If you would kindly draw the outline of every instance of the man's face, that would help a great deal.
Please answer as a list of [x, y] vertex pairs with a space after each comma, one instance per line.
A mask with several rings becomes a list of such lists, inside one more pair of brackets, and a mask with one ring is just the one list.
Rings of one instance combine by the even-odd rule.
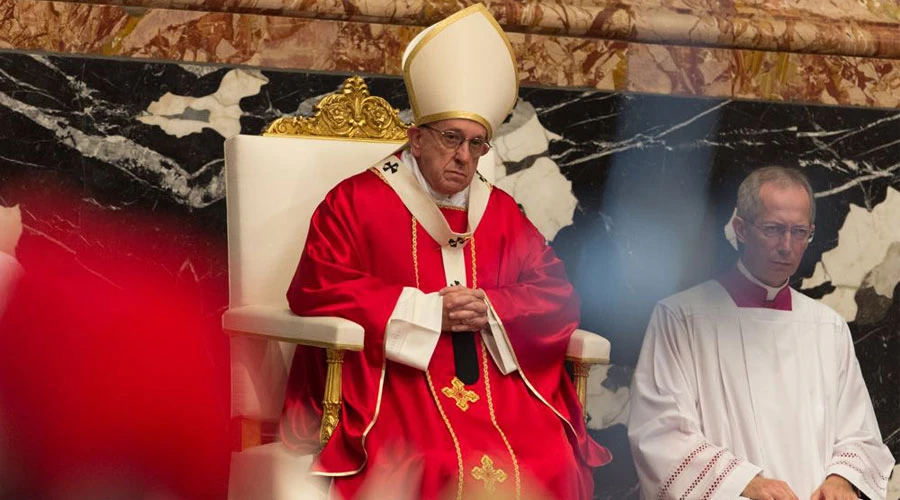
[[814, 227], [809, 219], [810, 204], [807, 192], [803, 187], [795, 186], [782, 187], [774, 183], [766, 183], [761, 186], [759, 194], [761, 205], [759, 212], [754, 221], [747, 221], [737, 217], [733, 221], [733, 227], [738, 239], [744, 246], [742, 260], [750, 272], [758, 279], [767, 285], [775, 287], [783, 285], [797, 270], [804, 252], [808, 245], [808, 237], [804, 237], [804, 230], [813, 231]]
[[485, 141], [487, 136], [485, 127], [474, 121], [463, 119], [449, 119], [430, 123], [426, 125], [409, 129], [410, 149], [417, 162], [424, 177], [433, 190], [442, 194], [449, 195], [459, 192], [469, 186], [475, 174], [479, 158], [471, 154], [468, 140], [456, 148], [449, 148], [444, 144], [441, 132], [455, 133], [462, 138], [469, 140], [477, 138]]

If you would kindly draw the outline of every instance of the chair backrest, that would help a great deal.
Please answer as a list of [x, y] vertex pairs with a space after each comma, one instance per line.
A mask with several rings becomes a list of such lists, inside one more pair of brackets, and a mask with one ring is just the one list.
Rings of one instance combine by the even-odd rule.
[[[228, 236], [230, 308], [258, 304], [287, 306], [285, 294], [302, 252], [312, 213], [330, 189], [342, 180], [367, 168], [399, 147], [407, 125], [401, 123], [388, 127], [382, 119], [377, 129], [334, 125], [333, 121], [315, 121], [328, 113], [328, 104], [365, 111], [367, 103], [388, 108], [399, 122], [398, 113], [385, 102], [373, 104], [364, 83], [356, 76], [345, 81], [343, 90], [324, 98], [317, 107], [316, 116], [272, 123], [267, 132], [284, 135], [249, 136], [241, 135], [228, 139], [225, 145], [227, 218]], [[294, 345], [236, 336], [231, 339], [232, 393], [232, 416], [267, 421], [276, 421], [280, 413]], [[492, 152], [481, 159], [478, 170], [489, 180], [493, 179], [495, 158]], [[366, 123], [365, 117], [355, 117], [354, 123]]]
[[400, 143], [384, 142], [340, 141], [323, 139], [239, 135], [226, 140], [227, 193], [230, 307], [254, 304], [287, 305], [285, 294], [303, 248], [312, 213], [330, 189], [344, 179], [362, 171], [399, 147]]

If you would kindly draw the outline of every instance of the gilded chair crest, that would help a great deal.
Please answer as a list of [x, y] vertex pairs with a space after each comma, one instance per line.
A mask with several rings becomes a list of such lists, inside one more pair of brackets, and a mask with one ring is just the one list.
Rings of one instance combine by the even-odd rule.
[[313, 115], [309, 117], [285, 117], [277, 119], [268, 126], [262, 135], [279, 136], [332, 138], [349, 140], [406, 141], [407, 130], [412, 124], [404, 122], [399, 115], [399, 111], [381, 97], [371, 95], [364, 80], [358, 76], [351, 76], [344, 81], [340, 90], [324, 97], [315, 105]]

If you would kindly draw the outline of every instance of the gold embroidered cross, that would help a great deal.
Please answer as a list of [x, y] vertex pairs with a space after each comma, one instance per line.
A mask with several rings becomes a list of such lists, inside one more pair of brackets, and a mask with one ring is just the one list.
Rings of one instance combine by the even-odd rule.
[[469, 403], [477, 402], [480, 398], [474, 391], [466, 390], [463, 382], [458, 377], [454, 377], [451, 382], [452, 387], [445, 387], [440, 390], [446, 396], [454, 400], [459, 408], [463, 411], [467, 411], [469, 408]]
[[507, 479], [507, 475], [503, 470], [494, 468], [492, 460], [486, 455], [481, 458], [481, 467], [476, 467], [472, 469], [471, 474], [475, 479], [484, 481], [486, 490], [491, 493], [495, 491], [496, 487], [496, 483], [502, 483]]

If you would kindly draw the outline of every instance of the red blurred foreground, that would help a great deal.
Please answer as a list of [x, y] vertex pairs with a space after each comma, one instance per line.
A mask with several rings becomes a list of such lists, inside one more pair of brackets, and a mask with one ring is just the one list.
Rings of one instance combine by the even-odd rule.
[[[226, 343], [215, 314], [210, 314], [209, 297], [201, 297], [196, 282], [181, 286], [173, 276], [158, 272], [160, 267], [135, 265], [157, 257], [138, 253], [158, 252], [179, 229], [177, 223], [160, 232], [158, 223], [149, 239], [126, 236], [142, 234], [141, 228], [124, 229], [125, 238], [116, 232], [121, 226], [135, 224], [121, 216], [101, 224], [107, 242], [99, 245], [108, 255], [72, 251], [72, 247], [26, 229], [17, 253], [26, 271], [0, 324], [0, 498], [107, 499], [202, 499], [225, 498], [228, 464], [228, 381]], [[48, 213], [23, 204], [32, 213]]]

